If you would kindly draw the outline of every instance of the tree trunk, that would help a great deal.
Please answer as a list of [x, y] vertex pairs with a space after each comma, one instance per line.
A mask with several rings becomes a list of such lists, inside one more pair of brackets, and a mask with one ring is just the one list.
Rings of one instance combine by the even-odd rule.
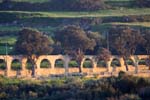
[[123, 57], [125, 68], [126, 66], [126, 71], [130, 70], [128, 69], [128, 65], [126, 61], [125, 57]]
[[148, 65], [150, 71], [150, 54], [148, 57]]
[[79, 66], [79, 73], [82, 73], [81, 62], [78, 62]]
[[36, 63], [34, 59], [30, 59], [32, 65], [31, 72], [32, 70], [31, 75], [34, 79], [35, 75], [36, 77], [35, 73]]
[[134, 63], [135, 69], [135, 73], [138, 73], [138, 61], [139, 63], [138, 58], [137, 56], [134, 56]]
[[81, 69], [82, 66], [81, 65], [83, 57], [82, 52], [80, 48], [78, 48], [77, 55], [78, 53], [78, 57], [77, 61], [78, 59], [79, 69], [79, 73], [82, 73], [82, 67]]

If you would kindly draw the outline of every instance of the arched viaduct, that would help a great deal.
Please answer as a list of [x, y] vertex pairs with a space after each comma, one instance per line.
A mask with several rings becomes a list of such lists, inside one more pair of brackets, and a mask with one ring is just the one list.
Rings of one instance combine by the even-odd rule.
[[[69, 56], [59, 55], [42, 55], [37, 59], [36, 63], [37, 67], [35, 71], [36, 73], [36, 75], [43, 76], [47, 76], [53, 74], [60, 74], [77, 73], [79, 71], [78, 67], [73, 68], [69, 66], [69, 62], [72, 60]], [[98, 61], [94, 60], [95, 56], [85, 56], [82, 61], [80, 66], [81, 66], [83, 73], [91, 74], [92, 73], [96, 73], [98, 74], [108, 72], [114, 72], [118, 73], [120, 71], [126, 71], [126, 69], [124, 65], [124, 59], [118, 56], [112, 56], [109, 62], [106, 63], [108, 63], [108, 67], [98, 67]], [[6, 70], [0, 70], [0, 74], [3, 75], [7, 75], [5, 76], [11, 77], [16, 76], [17, 71], [13, 70], [12, 69], [12, 63], [14, 60], [18, 60], [19, 61], [21, 65], [20, 76], [25, 77], [30, 77], [31, 75], [31, 71], [26, 68], [27, 60], [28, 59], [22, 56], [1, 55], [0, 58], [0, 60], [3, 60], [6, 64]], [[134, 71], [138, 72], [143, 70], [138, 67], [135, 67], [134, 65], [136, 65], [138, 66], [140, 59], [146, 59], [147, 57], [147, 55], [138, 55], [134, 56], [131, 56], [130, 58], [133, 62], [135, 64], [132, 66], [129, 66], [129, 71]], [[40, 65], [43, 60], [45, 60], [45, 59], [50, 62], [51, 67], [49, 68], [41, 68]], [[60, 59], [64, 62], [64, 66], [63, 68], [59, 68], [55, 66], [56, 61]], [[83, 65], [84, 61], [85, 61], [87, 60], [91, 61], [92, 65], [92, 68], [84, 68]], [[118, 60], [119, 64], [120, 62], [120, 67], [113, 68], [112, 65], [113, 60]], [[148, 71], [148, 68], [147, 69]]]

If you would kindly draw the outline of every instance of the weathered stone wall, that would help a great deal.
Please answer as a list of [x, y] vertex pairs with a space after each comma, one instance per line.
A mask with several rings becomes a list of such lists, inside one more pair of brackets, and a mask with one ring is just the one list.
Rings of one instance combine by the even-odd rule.
[[[58, 55], [41, 55], [37, 60], [36, 62], [37, 66], [36, 71], [36, 75], [41, 76], [47, 76], [53, 74], [65, 74], [67, 75], [69, 73], [76, 73], [78, 72], [78, 68], [71, 68], [69, 67], [69, 63], [71, 60], [72, 59], [68, 56]], [[92, 73], [100, 74], [101, 73], [109, 72], [113, 73], [114, 72], [118, 73], [120, 71], [126, 71], [126, 69], [124, 65], [124, 59], [118, 56], [112, 56], [110, 61], [108, 62], [108, 66], [107, 68], [103, 67], [97, 67], [97, 61], [95, 61], [94, 56], [85, 56], [83, 60], [82, 61], [81, 66], [83, 73], [91, 74]], [[0, 70], [0, 74], [5, 75], [9, 77], [12, 77], [17, 75], [17, 71], [15, 71], [11, 69], [12, 63], [15, 60], [19, 60], [19, 61], [21, 64], [22, 69], [20, 71], [20, 75], [24, 77], [30, 77], [31, 75], [31, 71], [26, 69], [27, 58], [26, 58], [22, 56], [13, 56], [9, 55], [5, 56], [6, 55], [2, 55], [1, 54], [0, 59], [5, 61], [6, 63], [6, 69], [5, 71]], [[141, 67], [138, 66], [138, 63], [140, 59], [144, 59], [147, 58], [147, 55], [138, 55], [134, 56], [130, 56], [132, 57], [130, 58], [134, 63], [135, 66], [133, 66], [129, 65], [129, 71], [139, 72], [143, 70], [147, 70], [148, 72], [148, 68], [145, 66], [144, 68], [143, 66]], [[51, 66], [50, 68], [40, 68], [40, 65], [42, 61], [42, 60], [46, 59], [50, 62]], [[83, 64], [86, 59], [92, 60], [91, 61], [93, 66], [91, 67], [93, 68], [83, 68]], [[64, 62], [64, 68], [56, 68], [55, 66], [56, 60], [57, 60], [60, 59]], [[111, 64], [114, 59], [117, 59], [120, 63], [121, 67], [112, 68]]]

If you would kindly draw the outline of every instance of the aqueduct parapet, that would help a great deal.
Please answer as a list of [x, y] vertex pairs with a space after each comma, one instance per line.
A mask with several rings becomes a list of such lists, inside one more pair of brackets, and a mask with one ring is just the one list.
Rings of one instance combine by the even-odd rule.
[[[36, 71], [36, 75], [44, 75], [46, 76], [52, 74], [65, 74], [67, 75], [69, 73], [78, 72], [78, 68], [71, 68], [69, 67], [69, 63], [71, 60], [72, 59], [68, 56], [62, 55], [42, 55], [37, 59], [36, 64], [37, 66]], [[116, 70], [117, 72], [122, 71], [126, 71], [126, 69], [124, 65], [124, 61], [122, 57], [116, 56], [115, 55], [111, 57], [110, 61], [107, 62], [108, 66], [108, 68], [98, 68], [97, 66], [97, 62], [94, 58], [96, 57], [92, 56], [87, 55], [87, 56], [84, 57], [81, 63], [82, 71], [86, 73], [94, 73], [107, 72], [105, 71], [112, 72], [113, 70], [113, 66], [112, 68], [111, 64], [114, 59], [117, 59], [120, 63], [121, 66], [116, 68]], [[0, 58], [0, 60], [4, 60], [4, 61], [6, 64], [6, 70], [0, 71], [0, 74], [6, 75], [5, 74], [9, 77], [14, 76], [16, 76], [16, 71], [12, 70], [11, 67], [13, 60], [17, 60], [21, 63], [21, 67], [22, 69], [20, 71], [21, 74], [19, 75], [26, 77], [31, 75], [31, 71], [26, 68], [27, 58], [24, 58], [26, 57], [19, 55], [21, 56], [1, 55]], [[144, 59], [147, 58], [147, 55], [135, 55], [137, 56], [132, 56], [129, 58], [133, 60], [135, 66], [131, 66], [130, 65], [129, 72], [131, 68], [132, 72], [133, 70], [137, 72], [139, 70], [138, 67], [138, 63], [140, 59]], [[47, 68], [40, 68], [41, 61], [45, 59], [50, 62], [51, 67]], [[56, 68], [55, 64], [57, 59], [61, 59], [64, 63], [64, 68]], [[92, 64], [92, 68], [83, 68], [83, 64], [86, 59], [88, 59], [90, 60]]]

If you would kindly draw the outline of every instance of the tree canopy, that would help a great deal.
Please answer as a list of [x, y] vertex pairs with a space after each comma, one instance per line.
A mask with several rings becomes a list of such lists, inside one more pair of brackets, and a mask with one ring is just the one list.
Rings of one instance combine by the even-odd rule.
[[18, 35], [17, 41], [15, 47], [15, 51], [20, 54], [29, 56], [34, 55], [38, 55], [36, 56], [40, 55], [45, 54], [50, 54], [52, 52], [52, 48], [49, 46], [53, 44], [51, 42], [48, 37], [49, 36], [47, 36], [36, 30], [31, 29], [27, 28], [25, 29], [24, 29], [19, 32], [19, 37]]
[[91, 37], [89, 38], [86, 31], [85, 32], [82, 28], [72, 25], [68, 25], [70, 26], [66, 26], [62, 29], [57, 32], [56, 31], [55, 37], [57, 41], [59, 41], [62, 47], [63, 49], [64, 47], [65, 54], [67, 54], [71, 56], [72, 57], [74, 58], [72, 59], [76, 59], [79, 65], [79, 72], [82, 72], [81, 68], [80, 64], [81, 65], [82, 58], [84, 57], [84, 52], [87, 50], [93, 50], [96, 45], [96, 39], [95, 41], [94, 37]]
[[[130, 57], [132, 55], [134, 55], [138, 45], [142, 44], [144, 41], [144, 39], [141, 33], [140, 32], [140, 31], [127, 27], [117, 27], [117, 29], [115, 28], [111, 30], [111, 33], [114, 33], [112, 34], [110, 34], [111, 46], [113, 46], [113, 48], [117, 50], [118, 54], [123, 57], [124, 61], [125, 60]], [[126, 68], [128, 71], [128, 67], [126, 61], [125, 62]]]
[[25, 56], [31, 61], [32, 67], [32, 75], [34, 78], [35, 74], [36, 62], [36, 58], [37, 58], [41, 55], [46, 54], [50, 54], [52, 52], [52, 48], [49, 46], [52, 44], [48, 37], [40, 32], [39, 31], [27, 28], [23, 29], [19, 32], [19, 35], [17, 41], [15, 45], [15, 52], [16, 52]]
[[96, 41], [93, 39], [89, 38], [84, 30], [79, 27], [72, 25], [68, 25], [70, 26], [66, 26], [62, 29], [57, 32], [56, 32], [55, 36], [56, 40], [60, 42], [63, 48], [65, 48], [65, 51], [72, 50], [76, 50], [81, 49], [79, 50], [84, 51], [88, 49], [93, 50], [96, 44]]

